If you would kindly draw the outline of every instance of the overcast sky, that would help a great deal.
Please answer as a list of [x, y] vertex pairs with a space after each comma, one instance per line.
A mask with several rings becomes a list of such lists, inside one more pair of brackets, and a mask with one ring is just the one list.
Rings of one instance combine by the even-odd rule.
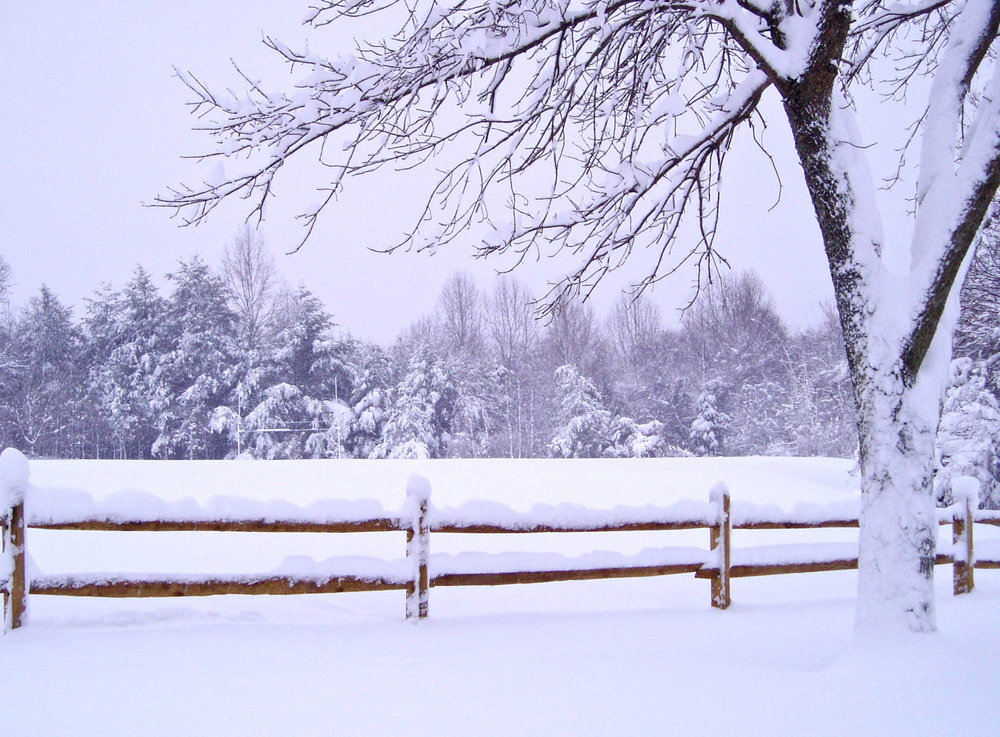
[[[299, 24], [309, 0], [145, 0], [141, 2], [0, 0], [4, 9], [0, 33], [4, 59], [0, 85], [5, 110], [0, 119], [0, 140], [4, 144], [0, 175], [0, 250], [12, 269], [15, 303], [22, 304], [45, 283], [82, 315], [83, 301], [102, 281], [120, 287], [139, 263], [159, 278], [197, 251], [214, 267], [246, 215], [238, 206], [219, 209], [207, 226], [180, 229], [166, 210], [144, 208], [141, 204], [191, 175], [191, 165], [179, 157], [204, 150], [208, 142], [192, 132], [185, 88], [173, 76], [173, 65], [190, 70], [206, 81], [234, 82], [230, 57], [252, 73], [276, 76], [283, 69], [259, 41], [265, 32], [295, 44], [306, 32]], [[412, 209], [414, 182], [385, 176], [373, 181], [352, 180], [354, 187], [299, 254], [283, 255], [298, 239], [298, 226], [280, 212], [266, 222], [262, 233], [277, 257], [278, 269], [289, 284], [303, 282], [323, 299], [337, 321], [359, 337], [387, 342], [407, 324], [432, 309], [444, 280], [455, 270], [468, 270], [487, 288], [493, 271], [506, 263], [473, 261], [468, 250], [454, 248], [433, 257], [411, 254], [380, 255], [365, 250], [363, 243], [389, 243], [411, 224], [400, 215]], [[746, 145], [738, 155], [724, 194], [724, 220], [718, 245], [736, 269], [753, 267], [766, 282], [784, 319], [795, 328], [818, 321], [821, 301], [833, 296], [818, 235], [796, 164], [786, 168], [780, 205], [771, 210], [779, 188], [764, 157]], [[689, 296], [691, 273], [661, 283], [651, 294], [669, 321]], [[555, 263], [531, 263], [520, 268], [516, 275], [538, 294], [558, 275]], [[596, 294], [595, 306], [600, 313], [617, 299], [620, 288], [639, 274], [627, 272]], [[314, 31], [311, 49], [350, 50], [351, 36]], [[781, 160], [792, 161], [783, 123], [777, 115], [766, 136]], [[289, 183], [277, 192], [290, 209], [310, 193]]]

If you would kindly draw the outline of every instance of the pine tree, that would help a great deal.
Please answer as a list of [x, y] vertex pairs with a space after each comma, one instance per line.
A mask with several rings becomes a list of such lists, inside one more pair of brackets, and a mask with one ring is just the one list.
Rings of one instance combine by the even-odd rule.
[[1000, 508], [1000, 454], [997, 449], [1000, 438], [1000, 403], [986, 388], [986, 372], [983, 364], [964, 356], [952, 362], [950, 385], [946, 395], [937, 438], [937, 471], [935, 477], [935, 490], [940, 504], [948, 505], [952, 502], [951, 483], [958, 476], [972, 476], [980, 480], [980, 499], [983, 506], [989, 508]]
[[4, 404], [2, 408], [11, 436], [7, 441], [29, 454], [58, 457], [82, 455], [84, 431], [82, 384], [84, 360], [81, 336], [73, 324], [70, 309], [62, 304], [50, 289], [43, 285], [38, 295], [32, 298], [21, 316], [15, 321], [11, 343], [14, 365], [8, 375], [9, 384], [4, 387]]
[[725, 443], [727, 434], [731, 425], [730, 417], [717, 409], [719, 402], [719, 396], [724, 390], [718, 381], [710, 381], [703, 388], [697, 399], [697, 414], [691, 425], [689, 441], [693, 452], [700, 456], [717, 456], [725, 454], [726, 447]]
[[558, 368], [555, 373], [558, 397], [558, 419], [549, 444], [549, 455], [558, 458], [601, 457], [610, 444], [611, 414], [604, 406], [597, 388], [590, 379], [580, 374], [575, 366], [568, 364]]
[[235, 317], [228, 305], [224, 284], [199, 257], [180, 263], [178, 270], [167, 277], [174, 283], [174, 289], [168, 301], [160, 337], [165, 347], [154, 370], [154, 408], [158, 433], [152, 447], [153, 456], [167, 458], [212, 458], [224, 456], [229, 448], [225, 438], [213, 430], [213, 416], [217, 407], [225, 405], [235, 384], [232, 368]]
[[132, 278], [121, 292], [104, 290], [88, 302], [88, 317], [84, 321], [90, 358], [88, 390], [106, 426], [113, 455], [126, 458], [148, 458], [157, 433], [152, 405], [154, 400], [154, 373], [161, 347], [162, 322], [166, 305], [149, 275], [142, 267], [137, 267]]
[[654, 420], [644, 423], [637, 423], [629, 417], [616, 417], [611, 426], [610, 433], [611, 444], [605, 451], [605, 456], [620, 458], [635, 458], [658, 457], [666, 455], [667, 447], [663, 437], [664, 429], [661, 422]]
[[305, 285], [300, 285], [294, 292], [283, 295], [279, 300], [275, 313], [276, 332], [275, 339], [275, 358], [277, 373], [281, 380], [299, 388], [304, 395], [315, 398], [334, 399], [350, 399], [352, 392], [351, 341], [334, 336], [332, 316], [326, 311], [321, 301]]
[[347, 446], [353, 457], [366, 458], [371, 456], [379, 442], [389, 410], [390, 388], [390, 369], [388, 356], [382, 348], [374, 344], [358, 343], [355, 350], [355, 376], [353, 382], [354, 390], [350, 400], [353, 418], [348, 437]]
[[390, 412], [383, 428], [382, 437], [371, 454], [376, 458], [439, 458], [446, 454], [455, 411], [455, 390], [444, 361], [426, 346], [420, 346], [409, 359], [406, 373], [393, 390]]

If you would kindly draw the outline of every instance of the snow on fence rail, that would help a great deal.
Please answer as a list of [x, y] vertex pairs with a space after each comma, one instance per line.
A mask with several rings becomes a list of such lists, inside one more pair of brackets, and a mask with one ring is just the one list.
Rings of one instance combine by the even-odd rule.
[[[406, 618], [415, 621], [427, 616], [430, 587], [498, 585], [693, 573], [698, 578], [711, 580], [711, 606], [724, 609], [731, 603], [731, 578], [858, 568], [856, 543], [789, 544], [733, 549], [731, 530], [857, 528], [857, 504], [808, 505], [789, 512], [772, 505], [731, 504], [728, 489], [721, 483], [712, 488], [708, 502], [684, 501], [668, 506], [621, 507], [600, 511], [573, 505], [538, 505], [526, 514], [492, 502], [472, 502], [453, 508], [434, 508], [430, 502], [430, 483], [420, 475], [409, 478], [403, 509], [389, 514], [377, 500], [331, 501], [300, 507], [289, 503], [228, 499], [204, 506], [192, 501], [168, 503], [137, 491], [98, 505], [86, 493], [60, 499], [34, 497], [25, 515], [25, 496], [29, 488], [27, 459], [12, 448], [0, 454], [0, 511], [3, 536], [0, 581], [4, 596], [5, 630], [25, 625], [28, 594], [121, 597], [167, 597], [230, 594], [292, 594], [387, 590], [406, 591]], [[406, 533], [406, 559], [390, 561], [369, 557], [342, 557], [320, 562], [295, 558], [270, 573], [240, 576], [75, 574], [55, 576], [26, 571], [26, 529], [53, 530], [359, 533], [393, 531]], [[430, 533], [507, 534], [708, 529], [709, 548], [667, 547], [645, 550], [635, 555], [601, 552], [574, 557], [548, 553], [430, 555]], [[953, 525], [953, 552], [937, 554], [936, 564], [952, 564], [955, 594], [972, 591], [974, 568], [1000, 568], [1000, 559], [974, 556], [972, 529], [974, 522], [1000, 526], [1000, 513], [976, 509], [975, 488], [950, 507], [939, 510], [939, 523]]]

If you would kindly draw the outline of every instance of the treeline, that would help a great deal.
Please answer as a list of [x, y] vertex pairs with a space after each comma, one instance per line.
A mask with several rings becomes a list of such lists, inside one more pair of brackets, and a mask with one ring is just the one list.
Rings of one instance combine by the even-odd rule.
[[[121, 289], [102, 287], [88, 299], [80, 320], [45, 286], [20, 310], [6, 305], [0, 335], [0, 432], [3, 441], [36, 456], [103, 458], [222, 458], [245, 454], [261, 458], [346, 457], [564, 457], [698, 455], [851, 455], [856, 445], [851, 394], [837, 321], [831, 313], [813, 330], [792, 334], [777, 316], [760, 280], [750, 273], [720, 279], [701, 294], [676, 331], [664, 329], [655, 306], [647, 300], [623, 298], [602, 320], [586, 305], [574, 304], [540, 322], [530, 295], [515, 279], [502, 278], [484, 295], [464, 273], [452, 276], [442, 291], [435, 313], [417, 320], [387, 348], [351, 337], [307, 287], [281, 288], [272, 257], [253, 233], [244, 231], [234, 242], [215, 271], [197, 257], [178, 263], [164, 295], [141, 266]], [[3, 261], [0, 295], [6, 298], [11, 276]]]

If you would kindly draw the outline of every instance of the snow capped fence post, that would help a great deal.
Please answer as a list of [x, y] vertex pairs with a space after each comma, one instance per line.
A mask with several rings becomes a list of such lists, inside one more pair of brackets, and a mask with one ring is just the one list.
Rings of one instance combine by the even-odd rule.
[[957, 595], [971, 592], [974, 587], [973, 512], [978, 506], [978, 500], [980, 481], [972, 476], [959, 476], [952, 481], [952, 493], [957, 507], [953, 520], [953, 593]]
[[711, 579], [711, 605], [716, 608], [725, 609], [731, 604], [730, 588], [731, 540], [730, 497], [728, 487], [720, 481], [710, 490], [710, 503], [718, 507], [718, 515], [717, 520], [710, 528], [710, 547], [712, 551], [718, 551], [718, 574]]
[[412, 521], [407, 532], [407, 543], [406, 554], [412, 565], [412, 574], [406, 589], [406, 619], [414, 622], [427, 617], [429, 596], [428, 560], [429, 556], [429, 527], [427, 521], [427, 512], [431, 488], [428, 480], [421, 475], [414, 475], [409, 478], [407, 485], [407, 504], [403, 515], [408, 515]]
[[28, 586], [25, 570], [25, 531], [24, 498], [29, 476], [28, 462], [24, 455], [12, 448], [6, 448], [0, 456], [0, 510], [4, 514], [2, 567], [0, 572], [7, 583], [4, 592], [4, 631], [23, 626], [26, 622]]

